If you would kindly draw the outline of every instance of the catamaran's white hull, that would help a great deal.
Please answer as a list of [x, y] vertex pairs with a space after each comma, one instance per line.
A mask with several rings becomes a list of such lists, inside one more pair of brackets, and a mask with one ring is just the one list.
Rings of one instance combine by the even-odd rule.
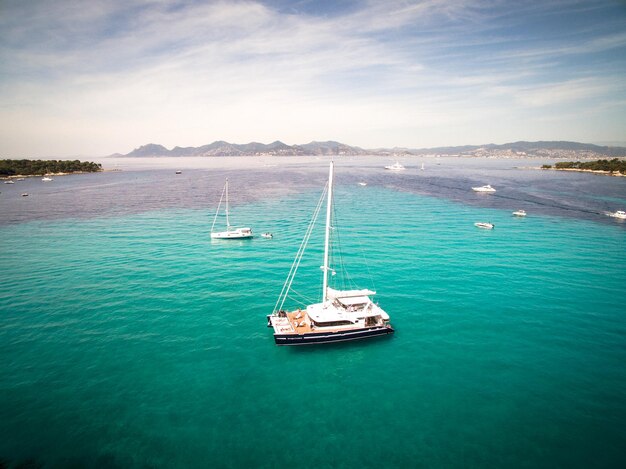
[[344, 330], [346, 331], [321, 332], [302, 334], [274, 334], [275, 345], [304, 345], [325, 344], [329, 343], [350, 341], [389, 335], [395, 332], [390, 325], [362, 329]]
[[319, 328], [314, 331], [302, 332], [303, 333], [281, 331], [279, 325], [273, 322], [274, 315], [268, 315], [268, 327], [275, 329], [274, 338], [276, 345], [311, 345], [350, 341], [389, 335], [395, 332], [392, 326], [388, 324], [366, 327], [350, 327], [339, 329], [324, 330], [325, 328]]

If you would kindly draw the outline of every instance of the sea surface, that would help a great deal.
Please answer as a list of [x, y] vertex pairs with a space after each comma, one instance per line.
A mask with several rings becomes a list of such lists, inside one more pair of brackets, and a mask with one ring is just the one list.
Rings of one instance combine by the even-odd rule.
[[[394, 161], [373, 158], [341, 158], [336, 161], [335, 230], [345, 269], [334, 276], [377, 291], [376, 300], [389, 313], [396, 335], [361, 342], [300, 348], [276, 347], [265, 317], [271, 313], [327, 178], [326, 159], [284, 158], [102, 159], [107, 172], [59, 177], [46, 184], [36, 177], [0, 187], [0, 467], [188, 468], [308, 467], [312, 468], [457, 467], [555, 468], [626, 467], [626, 225], [605, 213], [626, 208], [626, 178], [532, 169], [545, 161], [432, 158], [400, 159], [408, 170], [395, 174], [381, 168]], [[321, 293], [322, 232], [315, 232], [300, 268], [289, 304], [318, 300]], [[230, 181], [231, 223], [275, 236], [242, 241], [210, 240], [209, 232], [226, 177]], [[471, 186], [493, 184], [496, 194], [475, 194]], [[494, 231], [475, 228], [477, 220], [495, 223]], [[516, 209], [526, 209], [526, 219], [510, 215]], [[226, 222], [219, 214], [216, 227]]]

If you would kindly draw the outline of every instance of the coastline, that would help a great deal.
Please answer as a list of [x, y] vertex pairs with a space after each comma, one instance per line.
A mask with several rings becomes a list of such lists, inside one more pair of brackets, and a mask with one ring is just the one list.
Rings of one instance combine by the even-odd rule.
[[591, 173], [601, 175], [619, 177], [626, 177], [626, 174], [623, 174], [616, 171], [612, 172], [611, 171], [597, 170], [584, 169], [574, 168], [556, 168], [538, 168], [536, 169], [546, 170], [561, 171], [580, 172]]
[[30, 175], [24, 175], [20, 174], [16, 175], [0, 176], [0, 179], [7, 180], [21, 178], [43, 177], [50, 176], [64, 176], [78, 174], [87, 174], [101, 172], [105, 172], [105, 170], [101, 170], [99, 171], [88, 171], [90, 172], [82, 171], [69, 172], [53, 173], [38, 174]]

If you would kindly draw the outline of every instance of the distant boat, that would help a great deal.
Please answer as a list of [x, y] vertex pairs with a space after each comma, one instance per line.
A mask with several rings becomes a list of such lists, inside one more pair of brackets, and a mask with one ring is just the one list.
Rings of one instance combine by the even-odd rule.
[[41, 179], [44, 182], [48, 182], [53, 181], [53, 179], [49, 177], [46, 176]]
[[[253, 236], [252, 230], [248, 227], [242, 228], [235, 228], [230, 225], [229, 214], [228, 180], [227, 178], [226, 181], [215, 216], [211, 229], [211, 238], [216, 239], [239, 239], [252, 238]], [[222, 202], [225, 197], [226, 228], [226, 231], [218, 232], [214, 231], [215, 224], [219, 213]]]
[[273, 238], [273, 234], [269, 232], [265, 232], [267, 233], [263, 233], [260, 235], [264, 238], [271, 239]]
[[477, 222], [473, 224], [479, 228], [488, 229], [492, 229], [496, 226], [494, 224], [487, 222]]
[[524, 211], [526, 210], [516, 210], [518, 211], [514, 211], [512, 214], [517, 217], [524, 217], [528, 214]]
[[181, 170], [177, 170], [176, 169], [175, 174], [182, 174], [182, 171]]
[[425, 169], [424, 164], [423, 162], [421, 165], [421, 168], [419, 169], [424, 170]]
[[291, 283], [296, 274], [316, 217], [322, 207], [323, 199], [318, 204], [313, 221], [308, 230], [272, 314], [267, 316], [268, 326], [274, 330], [274, 340], [277, 345], [299, 345], [333, 343], [393, 334], [394, 330], [389, 322], [389, 315], [369, 297], [376, 293], [367, 289], [353, 290], [336, 290], [328, 286], [329, 274], [336, 271], [329, 265], [330, 239], [331, 231], [336, 227], [332, 225], [333, 162], [331, 161], [327, 189], [327, 201], [325, 243], [322, 271], [322, 295], [321, 302], [309, 305], [303, 310], [299, 308], [290, 312], [283, 310], [283, 305], [290, 291]]
[[620, 219], [626, 219], [626, 212], [621, 210], [618, 210], [618, 211], [611, 213], [609, 213], [609, 216]]
[[367, 186], [367, 183], [365, 182], [359, 182], [358, 184], [361, 186]]
[[4, 181], [4, 184], [12, 184], [16, 183], [12, 180], [11, 180]]
[[494, 188], [490, 185], [486, 185], [484, 186], [476, 187], [472, 187], [472, 190], [476, 192], [487, 193], [491, 193], [496, 192], [496, 189]]
[[385, 169], [393, 171], [401, 171], [406, 169], [403, 165], [398, 162], [397, 162], [392, 165], [385, 166]]
[[21, 195], [22, 197], [26, 197], [30, 194], [26, 193], [22, 193]]

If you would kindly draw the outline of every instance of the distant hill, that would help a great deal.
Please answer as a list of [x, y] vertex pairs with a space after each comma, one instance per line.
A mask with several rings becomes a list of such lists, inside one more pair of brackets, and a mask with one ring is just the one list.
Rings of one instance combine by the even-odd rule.
[[182, 156], [260, 156], [264, 155], [283, 156], [298, 156], [311, 155], [316, 156], [395, 155], [423, 155], [430, 154], [462, 156], [525, 156], [548, 157], [570, 157], [574, 154], [581, 156], [598, 157], [604, 156], [617, 157], [626, 157], [626, 147], [603, 146], [565, 141], [548, 141], [530, 142], [522, 141], [498, 145], [496, 144], [474, 145], [413, 149], [404, 148], [378, 149], [364, 149], [333, 141], [318, 142], [314, 141], [307, 144], [290, 146], [278, 140], [269, 144], [254, 142], [246, 144], [236, 144], [223, 141], [216, 141], [199, 147], [181, 147], [177, 146], [170, 150], [161, 145], [151, 143], [137, 148], [125, 155], [116, 154], [111, 156], [141, 157]]
[[621, 147], [601, 146], [597, 145], [566, 141], [539, 141], [535, 142], [521, 141], [499, 145], [495, 144], [458, 146], [450, 147], [441, 147], [426, 149], [410, 150], [417, 154], [432, 153], [453, 155], [451, 154], [457, 154], [461, 155], [483, 151], [494, 152], [510, 152], [519, 154], [524, 153], [529, 156], [545, 156], [547, 152], [555, 151], [562, 152], [586, 152], [600, 155], [616, 157], [621, 156], [626, 156], [626, 147]]
[[365, 155], [371, 153], [362, 149], [331, 141], [325, 142], [312, 142], [307, 144], [290, 146], [280, 141], [276, 141], [269, 144], [254, 142], [246, 144], [235, 144], [223, 141], [217, 141], [198, 147], [174, 147], [171, 151], [160, 145], [151, 143], [135, 149], [129, 153], [121, 156], [131, 157], [164, 156], [241, 156], [280, 155], [287, 156], [310, 155]]

